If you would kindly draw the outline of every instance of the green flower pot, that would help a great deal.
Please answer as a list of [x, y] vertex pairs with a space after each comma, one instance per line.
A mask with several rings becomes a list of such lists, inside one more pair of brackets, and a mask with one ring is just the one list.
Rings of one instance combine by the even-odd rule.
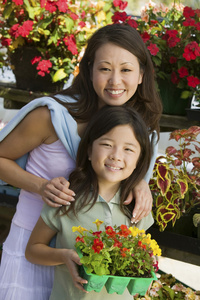
[[[142, 296], [145, 295], [145, 294], [153, 280], [157, 280], [157, 278], [154, 272], [152, 272], [152, 277], [148, 278], [128, 277], [105, 275], [100, 276], [95, 274], [87, 273], [87, 269], [82, 265], [80, 268], [79, 272], [80, 276], [88, 281], [88, 283], [83, 285], [86, 291], [90, 291], [94, 290], [96, 292], [100, 292], [104, 286], [104, 284], [107, 291], [109, 295], [110, 294], [116, 293], [120, 295], [124, 293], [125, 289], [127, 288], [130, 294], [134, 295], [138, 293]], [[77, 252], [80, 258], [83, 256], [81, 251], [77, 248]]]
[[130, 294], [133, 295], [137, 294], [138, 293], [142, 296], [144, 296], [153, 280], [157, 280], [157, 278], [154, 272], [152, 272], [152, 278], [132, 278], [129, 283], [127, 287]]

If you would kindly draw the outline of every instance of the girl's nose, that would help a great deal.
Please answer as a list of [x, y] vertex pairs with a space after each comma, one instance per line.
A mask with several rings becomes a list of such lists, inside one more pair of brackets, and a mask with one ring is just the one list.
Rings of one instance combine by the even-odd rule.
[[117, 150], [113, 151], [109, 156], [109, 159], [115, 161], [120, 161], [121, 159], [121, 154], [119, 150]]

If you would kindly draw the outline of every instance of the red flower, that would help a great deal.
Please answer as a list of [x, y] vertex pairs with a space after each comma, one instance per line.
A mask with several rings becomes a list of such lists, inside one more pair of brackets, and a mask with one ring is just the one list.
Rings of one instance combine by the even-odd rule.
[[95, 235], [100, 238], [100, 233], [101, 235], [102, 231], [98, 231], [94, 232], [91, 234]]
[[3, 37], [1, 39], [1, 45], [7, 47], [5, 46], [9, 46], [11, 43], [12, 39]]
[[81, 21], [77, 24], [82, 28], [86, 26], [86, 23], [83, 21]]
[[39, 57], [34, 57], [31, 61], [31, 63], [32, 65], [40, 61], [41, 60], [41, 56], [37, 56]]
[[183, 26], [187, 27], [188, 26], [195, 26], [195, 20], [190, 18], [187, 19], [183, 22]]
[[65, 0], [58, 0], [56, 4], [57, 4], [58, 10], [61, 12], [66, 13], [68, 8], [67, 1]]
[[118, 0], [114, 0], [113, 3], [113, 4], [116, 8], [118, 5], [120, 10], [124, 10], [127, 6], [128, 2], [126, 1]]
[[177, 58], [172, 56], [172, 58], [171, 56], [169, 61], [171, 65], [172, 64], [173, 64], [177, 62]]
[[185, 8], [184, 6], [183, 14], [185, 18], [193, 17], [195, 15], [195, 11], [190, 7], [186, 6]]
[[121, 230], [119, 233], [120, 237], [121, 236], [127, 237], [130, 233], [131, 235], [131, 233], [127, 226], [126, 225], [122, 225], [120, 226]]
[[74, 55], [78, 54], [78, 51], [76, 45], [76, 41], [73, 34], [72, 34], [68, 36], [65, 36], [65, 38], [63, 40], [69, 51], [72, 51], [70, 52]]
[[155, 56], [159, 51], [159, 49], [156, 44], [150, 43], [150, 45], [146, 48], [148, 48], [151, 54], [151, 55]]
[[131, 249], [123, 248], [121, 250], [120, 248], [121, 255], [122, 257], [126, 257], [126, 252], [129, 252], [130, 250]]
[[104, 229], [106, 229], [106, 234], [110, 236], [110, 237], [114, 237], [116, 234], [116, 233], [111, 226], [108, 226]]
[[14, 37], [15, 38], [16, 38], [20, 35], [18, 33], [18, 29], [20, 25], [19, 24], [15, 24], [11, 27], [10, 31], [10, 35]]
[[23, 0], [13, 0], [13, 2], [17, 5], [23, 5]]
[[176, 30], [167, 30], [166, 33], [167, 36], [170, 37], [176, 37], [178, 33], [178, 31]]
[[39, 70], [38, 74], [43, 77], [45, 76], [45, 73], [50, 73], [49, 67], [50, 69], [52, 66], [52, 62], [51, 64], [50, 60], [43, 60], [41, 61], [40, 61], [36, 69]]
[[94, 251], [94, 252], [99, 254], [102, 249], [103, 249], [103, 244], [104, 246], [103, 242], [98, 239], [94, 239], [94, 242], [92, 248]]
[[122, 243], [117, 240], [116, 239], [113, 246], [116, 247], [121, 248], [122, 247]]
[[74, 20], [77, 20], [79, 18], [77, 14], [73, 13], [70, 13], [70, 17]]
[[119, 23], [119, 21], [123, 21], [122, 22], [126, 21], [127, 17], [127, 16], [126, 12], [115, 12], [113, 16], [112, 15], [112, 19], [113, 23]]
[[173, 84], [178, 84], [179, 82], [179, 80], [175, 72], [172, 72], [171, 76], [171, 80]]
[[51, 13], [55, 12], [57, 10], [56, 3], [55, 1], [47, 0], [41, 0], [41, 7], [45, 7], [45, 9]]
[[167, 41], [169, 47], [172, 48], [176, 46], [177, 44], [178, 43], [179, 43], [181, 39], [177, 37], [172, 36], [170, 37], [169, 38]]
[[158, 21], [156, 20], [152, 20], [150, 21], [152, 26], [153, 25], [154, 25], [158, 23]]
[[84, 237], [81, 237], [77, 236], [76, 238], [76, 242], [80, 242], [84, 243], [85, 241], [84, 242]]
[[200, 56], [200, 47], [199, 47], [197, 42], [193, 41], [195, 42], [192, 42], [187, 45], [186, 46], [184, 50], [183, 56], [187, 61], [194, 60], [195, 60], [197, 56]]
[[129, 19], [127, 22], [131, 27], [136, 28], [138, 27], [138, 25], [136, 21], [132, 19]]
[[18, 35], [21, 35], [23, 37], [27, 37], [29, 34], [31, 30], [32, 32], [33, 28], [33, 21], [27, 20], [29, 21], [25, 21], [22, 26], [21, 25], [18, 29]]
[[182, 68], [178, 69], [179, 77], [182, 78], [186, 76], [188, 76], [188, 69], [185, 67], [180, 67]]
[[200, 81], [197, 77], [193, 76], [189, 76], [187, 77], [188, 85], [189, 86], [195, 88], [196, 88], [196, 86], [200, 84]]
[[141, 36], [145, 44], [149, 39], [150, 41], [150, 35], [147, 33], [149, 32], [145, 32], [141, 34]]
[[199, 32], [200, 30], [200, 22], [196, 23], [196, 28]]

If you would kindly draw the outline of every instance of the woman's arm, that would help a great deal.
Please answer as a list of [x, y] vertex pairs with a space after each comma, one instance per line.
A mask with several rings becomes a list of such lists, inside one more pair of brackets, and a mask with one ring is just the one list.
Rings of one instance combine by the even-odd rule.
[[25, 253], [26, 258], [32, 263], [37, 264], [49, 266], [54, 266], [58, 265], [65, 264], [69, 270], [73, 280], [75, 286], [82, 291], [86, 292], [82, 286], [83, 283], [87, 283], [87, 281], [79, 276], [76, 264], [81, 265], [79, 255], [72, 249], [63, 249], [53, 248], [48, 246], [51, 240], [56, 233], [57, 232], [48, 227], [41, 217], [40, 217], [33, 230], [27, 245]]
[[150, 188], [149, 187], [148, 183], [152, 175], [155, 162], [157, 156], [158, 148], [158, 137], [156, 132], [154, 131], [150, 136], [150, 140], [152, 147], [152, 154], [151, 161], [147, 174], [146, 174], [144, 179], [140, 181], [138, 185], [135, 188], [132, 193], [130, 193], [127, 199], [123, 204], [127, 205], [131, 202], [134, 197], [135, 200], [135, 206], [132, 214], [133, 216], [131, 220], [132, 223], [136, 223], [146, 216], [151, 212], [153, 200]]
[[[20, 157], [29, 152], [43, 143], [50, 144], [58, 139], [52, 124], [49, 110], [45, 107], [39, 107], [28, 114], [0, 144], [0, 179], [12, 185], [26, 190], [32, 192], [37, 193], [42, 196], [43, 200], [48, 204], [55, 207], [68, 204], [68, 201], [73, 201], [73, 193], [69, 188], [69, 184], [65, 178], [59, 178], [49, 181], [43, 178], [38, 177], [30, 173], [19, 167], [15, 160]], [[48, 193], [46, 191], [46, 186], [50, 187]]]

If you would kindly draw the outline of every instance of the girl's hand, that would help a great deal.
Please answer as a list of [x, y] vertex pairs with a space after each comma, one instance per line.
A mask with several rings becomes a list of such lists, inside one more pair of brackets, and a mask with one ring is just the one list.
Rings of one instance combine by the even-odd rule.
[[127, 205], [131, 202], [134, 197], [135, 199], [135, 206], [132, 214], [133, 216], [131, 220], [132, 223], [136, 223], [142, 219], [144, 217], [145, 217], [151, 212], [152, 208], [153, 199], [152, 196], [149, 186], [145, 180], [141, 180], [139, 184], [135, 187], [133, 191], [128, 197], [124, 204]]
[[74, 197], [75, 195], [73, 191], [69, 189], [69, 182], [63, 177], [58, 177], [51, 180], [47, 181], [45, 181], [42, 185], [40, 194], [42, 197], [43, 201], [52, 207], [58, 207], [64, 205], [70, 205], [70, 202], [75, 200]]
[[84, 290], [83, 286], [84, 282], [86, 284], [87, 282], [88, 281], [80, 277], [77, 268], [77, 264], [80, 265], [81, 265], [79, 256], [78, 255], [75, 250], [70, 249], [66, 249], [66, 250], [63, 254], [63, 260], [67, 267], [72, 277], [72, 279], [74, 283], [75, 287], [76, 287], [80, 290], [86, 293], [89, 293], [85, 290]]

